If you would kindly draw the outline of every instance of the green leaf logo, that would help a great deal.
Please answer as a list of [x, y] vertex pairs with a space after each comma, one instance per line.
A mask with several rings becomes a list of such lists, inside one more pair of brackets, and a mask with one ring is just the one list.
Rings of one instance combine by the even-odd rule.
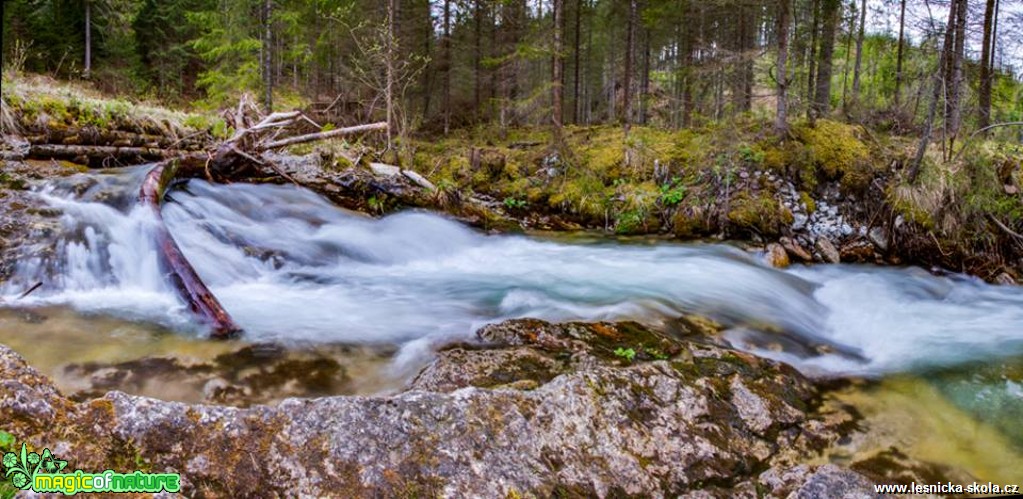
[[20, 456], [13, 452], [9, 452], [3, 455], [2, 462], [5, 470], [4, 477], [11, 480], [12, 484], [19, 489], [26, 489], [32, 484], [32, 478], [40, 469], [47, 460], [52, 463], [52, 467], [55, 468], [59, 467], [58, 461], [53, 458], [48, 449], [44, 451], [42, 456], [34, 452], [29, 453], [26, 444], [22, 444]]

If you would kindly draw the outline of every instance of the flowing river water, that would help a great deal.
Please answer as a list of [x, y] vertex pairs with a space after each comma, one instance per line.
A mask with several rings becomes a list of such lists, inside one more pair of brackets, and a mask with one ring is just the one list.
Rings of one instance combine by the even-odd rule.
[[[348, 393], [378, 393], [394, 388], [426, 362], [434, 348], [453, 341], [470, 341], [480, 325], [523, 316], [552, 320], [636, 320], [660, 328], [682, 314], [701, 314], [727, 326], [723, 337], [735, 347], [790, 363], [811, 377], [864, 379], [831, 395], [835, 402], [853, 404], [864, 416], [864, 437], [831, 455], [833, 459], [890, 446], [911, 450], [917, 458], [955, 465], [982, 479], [1023, 482], [1023, 287], [992, 286], [966, 276], [934, 276], [920, 269], [846, 265], [796, 266], [782, 271], [765, 266], [756, 255], [724, 244], [623, 243], [604, 239], [485, 235], [436, 214], [408, 212], [377, 219], [339, 209], [313, 193], [295, 186], [217, 185], [195, 179], [172, 190], [162, 211], [166, 224], [187, 258], [245, 332], [243, 340], [209, 343], [159, 271], [152, 234], [154, 213], [134, 203], [146, 167], [76, 176], [40, 187], [38, 195], [61, 212], [60, 229], [39, 235], [36, 254], [17, 263], [16, 275], [0, 289], [0, 342], [12, 346], [69, 391], [77, 385], [63, 370], [69, 363], [123, 361], [151, 355], [187, 356], [206, 359], [246, 343], [274, 343], [297, 347], [336, 345], [371, 348], [376, 354], [350, 357], [345, 364], [358, 380]], [[37, 281], [45, 285], [22, 300], [16, 297]], [[172, 386], [160, 393], [175, 399]]]

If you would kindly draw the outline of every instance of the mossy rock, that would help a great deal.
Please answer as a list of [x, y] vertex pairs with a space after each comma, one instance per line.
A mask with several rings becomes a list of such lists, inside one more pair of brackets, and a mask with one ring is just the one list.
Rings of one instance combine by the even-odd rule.
[[771, 237], [780, 235], [782, 225], [790, 225], [793, 221], [793, 214], [767, 193], [752, 194], [744, 192], [732, 198], [731, 207], [727, 215], [729, 222], [741, 231], [754, 232], [763, 236]]
[[818, 184], [818, 173], [814, 157], [813, 150], [798, 141], [787, 141], [780, 144], [762, 145], [763, 151], [763, 166], [794, 182], [804, 190], [814, 191]]
[[799, 191], [799, 198], [800, 200], [806, 208], [807, 214], [811, 215], [816, 212], [816, 203], [812, 196], [808, 192], [804, 191]]
[[871, 152], [867, 145], [858, 137], [858, 127], [828, 120], [819, 120], [814, 126], [804, 125], [795, 128], [794, 133], [807, 151], [811, 164], [828, 180], [839, 180], [843, 189], [849, 192], [861, 192], [867, 188], [878, 171], [871, 157]]

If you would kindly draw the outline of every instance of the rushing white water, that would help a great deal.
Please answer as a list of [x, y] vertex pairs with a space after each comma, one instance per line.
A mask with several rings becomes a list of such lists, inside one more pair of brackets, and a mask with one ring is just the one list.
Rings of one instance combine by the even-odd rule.
[[[655, 324], [687, 312], [706, 314], [732, 327], [726, 336], [741, 348], [789, 361], [808, 372], [873, 374], [963, 362], [991, 355], [1023, 355], [1023, 288], [995, 287], [971, 278], [932, 276], [921, 270], [842, 265], [802, 267], [781, 271], [765, 267], [755, 256], [725, 245], [680, 245], [570, 244], [517, 236], [486, 236], [437, 215], [409, 212], [376, 220], [339, 209], [310, 192], [293, 186], [216, 185], [193, 180], [171, 194], [162, 212], [172, 235], [196, 269], [249, 337], [258, 340], [404, 344], [408, 353], [455, 338], [468, 340], [481, 324], [519, 317], [533, 317], [556, 321], [634, 319]], [[10, 296], [34, 281], [46, 285], [27, 299], [28, 304], [68, 303], [79, 309], [157, 322], [187, 332], [200, 333], [160, 273], [150, 233], [154, 217], [146, 208], [132, 208], [141, 170], [127, 175], [105, 177], [90, 189], [50, 188], [40, 194], [65, 213], [62, 222], [66, 230], [52, 240], [52, 255], [22, 260], [16, 278], [1, 291]], [[805, 349], [759, 350], [765, 338], [781, 336], [787, 345], [828, 345], [843, 353], [820, 355]]]

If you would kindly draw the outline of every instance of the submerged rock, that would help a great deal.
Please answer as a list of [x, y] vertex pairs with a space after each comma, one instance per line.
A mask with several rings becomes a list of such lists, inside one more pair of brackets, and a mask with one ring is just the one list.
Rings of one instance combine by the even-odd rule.
[[276, 344], [252, 344], [224, 353], [205, 361], [185, 357], [154, 356], [114, 363], [87, 362], [67, 365], [60, 374], [61, 380], [72, 380], [63, 385], [73, 400], [86, 400], [100, 396], [112, 390], [176, 401], [210, 403], [238, 406], [274, 403], [290, 397], [309, 397], [358, 393], [358, 388], [348, 371], [357, 368], [379, 378], [384, 378], [383, 367], [394, 350], [390, 348], [351, 347], [344, 345], [326, 345], [316, 348], [300, 348], [286, 349]]
[[333, 495], [494, 496], [606, 496], [639, 495], [658, 497], [682, 494], [720, 497], [744, 494], [819, 496], [827, 487], [840, 485], [850, 495], [871, 493], [870, 480], [845, 468], [799, 465], [839, 438], [849, 419], [815, 414], [817, 391], [809, 381], [786, 365], [713, 346], [680, 341], [632, 323], [552, 324], [535, 320], [517, 320], [486, 327], [478, 333], [484, 344], [454, 346], [438, 353], [438, 358], [413, 381], [408, 391], [389, 397], [338, 396], [313, 399], [289, 399], [278, 405], [240, 408], [182, 404], [111, 392], [102, 397], [77, 403], [69, 400], [11, 350], [0, 348], [0, 429], [35, 447], [47, 447], [75, 468], [98, 470], [140, 467], [150, 471], [183, 473], [184, 494], [211, 496]]

